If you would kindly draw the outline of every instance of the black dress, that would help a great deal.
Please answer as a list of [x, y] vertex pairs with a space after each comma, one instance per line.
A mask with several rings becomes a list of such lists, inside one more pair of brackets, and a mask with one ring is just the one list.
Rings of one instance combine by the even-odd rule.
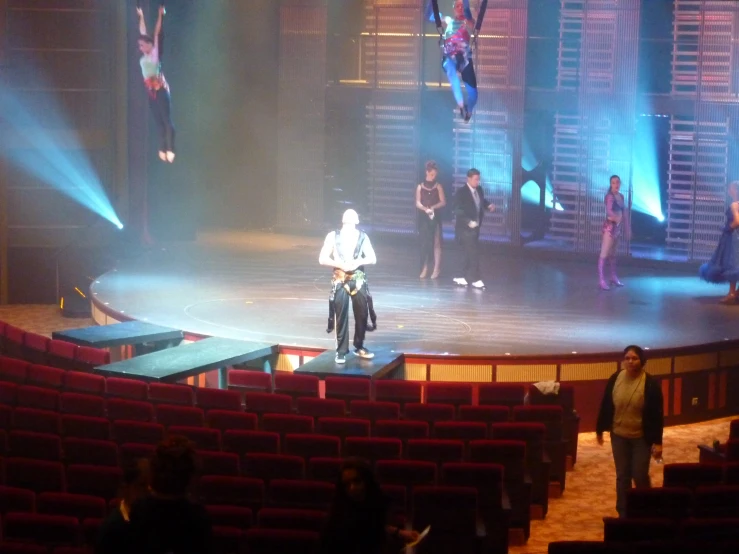
[[[418, 219], [417, 224], [421, 243], [420, 247], [421, 267], [431, 268], [434, 263], [434, 248], [437, 235], [441, 238], [441, 213], [436, 209], [432, 218], [424, 211], [417, 209]], [[420, 202], [426, 209], [434, 206], [440, 202], [440, 184], [425, 182], [420, 185]], [[426, 188], [430, 186], [433, 188]]]

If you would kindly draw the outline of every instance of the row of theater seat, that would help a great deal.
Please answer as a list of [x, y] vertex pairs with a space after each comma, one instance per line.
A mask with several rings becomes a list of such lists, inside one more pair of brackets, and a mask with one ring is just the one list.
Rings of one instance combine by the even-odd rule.
[[4, 322], [0, 321], [0, 354], [38, 364], [43, 364], [64, 369], [84, 371], [92, 371], [95, 367], [110, 363], [110, 353], [101, 349], [80, 346], [61, 340], [53, 340], [39, 334], [28, 332]]
[[690, 518], [739, 518], [739, 485], [715, 485], [711, 486], [700, 486], [693, 489], [685, 487], [664, 487], [648, 489], [633, 489], [628, 492], [626, 514], [628, 518], [652, 518], [656, 517], [674, 520], [682, 520]]

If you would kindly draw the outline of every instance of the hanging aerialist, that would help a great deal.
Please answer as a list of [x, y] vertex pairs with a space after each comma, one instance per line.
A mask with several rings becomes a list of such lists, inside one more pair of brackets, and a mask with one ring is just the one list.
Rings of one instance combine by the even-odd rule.
[[141, 53], [140, 64], [151, 107], [160, 137], [159, 158], [163, 161], [171, 163], [175, 160], [175, 131], [171, 117], [171, 102], [169, 86], [161, 69], [161, 56], [160, 51], [162, 32], [162, 25], [165, 9], [163, 5], [158, 9], [158, 16], [153, 35], [148, 35], [143, 11], [140, 7], [136, 8], [139, 21], [139, 33], [138, 46]]
[[[487, 5], [487, 0], [483, 0], [476, 21], [473, 15], [469, 0], [454, 0], [453, 11], [453, 17], [443, 17], [438, 7], [438, 0], [429, 0], [426, 15], [430, 21], [434, 21], [441, 38], [440, 43], [443, 57], [442, 64], [448, 79], [461, 116], [468, 123], [478, 99], [477, 81], [472, 58], [472, 42], [478, 35]], [[464, 81], [467, 94], [466, 104], [461, 85]]]

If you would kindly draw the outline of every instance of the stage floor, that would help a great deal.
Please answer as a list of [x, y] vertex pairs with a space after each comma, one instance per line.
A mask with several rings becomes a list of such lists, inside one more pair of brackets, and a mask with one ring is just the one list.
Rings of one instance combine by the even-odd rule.
[[[678, 269], [622, 267], [619, 274], [626, 287], [609, 291], [598, 290], [595, 263], [534, 259], [530, 256], [484, 252], [482, 267], [486, 290], [458, 287], [452, 282], [460, 254], [451, 243], [445, 245], [444, 271], [440, 280], [418, 280], [417, 254], [410, 240], [377, 240], [378, 265], [368, 271], [380, 329], [367, 335], [367, 347], [387, 347], [397, 352], [481, 356], [563, 355], [614, 352], [633, 342], [652, 349], [704, 344], [739, 338], [739, 306], [726, 306], [716, 303], [727, 288], [702, 283], [695, 274]], [[330, 271], [316, 263], [322, 240], [318, 238], [265, 233], [224, 231], [203, 234], [197, 243], [160, 246], [104, 275], [92, 285], [95, 302], [110, 313], [176, 328], [194, 334], [278, 343], [283, 346], [334, 348], [334, 336], [326, 333]]]

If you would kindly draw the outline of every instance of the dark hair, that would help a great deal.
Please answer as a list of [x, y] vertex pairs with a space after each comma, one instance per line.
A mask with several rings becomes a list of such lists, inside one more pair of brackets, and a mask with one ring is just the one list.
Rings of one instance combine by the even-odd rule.
[[158, 445], [151, 461], [151, 489], [158, 493], [175, 496], [181, 496], [186, 494], [192, 478], [196, 472], [195, 452], [191, 442], [182, 436], [171, 436], [170, 438]]
[[122, 483], [127, 486], [135, 483], [138, 481], [148, 479], [149, 473], [149, 460], [142, 458], [141, 459], [137, 459], [130, 462], [123, 468], [123, 474]]
[[642, 368], [646, 365], [647, 361], [646, 353], [645, 353], [644, 349], [636, 345], [630, 345], [623, 349], [623, 353], [624, 355], [630, 351], [633, 351], [638, 357], [640, 361]]
[[474, 176], [478, 176], [481, 174], [479, 170], [475, 168], [470, 168], [467, 173], [467, 177], [470, 178]]
[[143, 41], [149, 44], [154, 44], [154, 41], [152, 37], [148, 35], [144, 34], [140, 34], [138, 38], [139, 41]]
[[[342, 464], [338, 479], [336, 483], [335, 494], [326, 527], [325, 536], [331, 541], [333, 535], [341, 536], [346, 533], [346, 529], [351, 528], [356, 535], [356, 540], [365, 544], [382, 545], [386, 537], [385, 527], [387, 520], [388, 501], [373, 473], [370, 464], [365, 460], [358, 458], [347, 458]], [[364, 501], [360, 503], [352, 501], [348, 496], [343, 479], [343, 473], [348, 470], [353, 470], [357, 472], [359, 477], [364, 483], [365, 492]]]
[[425, 171], [429, 172], [434, 170], [438, 171], [438, 167], [436, 161], [432, 160], [430, 160], [425, 163]]
[[615, 178], [620, 180], [618, 181], [621, 181], [620, 176], [616, 174], [610, 176], [609, 180], [609, 184]]

